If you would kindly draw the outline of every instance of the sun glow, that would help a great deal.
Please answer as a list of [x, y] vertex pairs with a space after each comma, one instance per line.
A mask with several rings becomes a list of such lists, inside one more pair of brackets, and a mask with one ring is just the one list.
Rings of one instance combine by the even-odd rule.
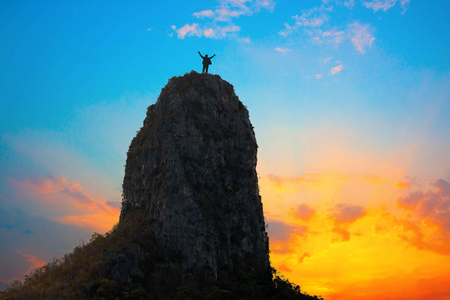
[[[326, 174], [307, 174], [296, 178], [284, 178], [268, 175], [261, 177], [260, 182], [261, 193], [268, 225], [271, 253], [271, 261], [274, 267], [292, 281], [300, 284], [303, 290], [311, 294], [321, 295], [327, 299], [347, 299], [348, 295], [352, 295], [352, 299], [377, 299], [428, 298], [435, 295], [450, 294], [450, 286], [437, 284], [447, 278], [450, 271], [450, 258], [447, 251], [450, 245], [449, 222], [448, 213], [442, 216], [442, 209], [449, 209], [450, 184], [442, 179], [433, 184], [441, 187], [440, 191], [433, 190], [421, 193], [413, 190], [418, 188], [413, 182], [397, 176], [381, 176]], [[430, 200], [435, 199], [439, 205]]]

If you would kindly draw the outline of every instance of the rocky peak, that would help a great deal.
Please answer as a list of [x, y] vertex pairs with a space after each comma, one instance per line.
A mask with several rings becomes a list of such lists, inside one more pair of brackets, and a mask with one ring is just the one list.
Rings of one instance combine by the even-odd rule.
[[301, 293], [300, 287], [276, 275], [276, 270], [270, 267], [267, 237], [255, 168], [257, 145], [247, 110], [235, 94], [232, 86], [218, 76], [193, 72], [183, 76], [172, 78], [163, 89], [156, 103], [148, 108], [144, 123], [129, 147], [123, 185], [123, 204], [119, 223], [104, 235], [94, 233], [89, 243], [76, 246], [73, 251], [28, 274], [23, 285], [15, 285], [4, 292], [0, 291], [0, 299], [134, 299], [138, 300], [151, 299], [269, 299], [273, 300], [302, 299], [321, 300], [322, 298]]
[[162, 237], [164, 247], [170, 255], [175, 255], [180, 259], [183, 270], [190, 271], [194, 270], [206, 279], [216, 279], [222, 267], [241, 268], [250, 260], [269, 268], [268, 243], [256, 172], [257, 154], [257, 144], [248, 111], [236, 95], [233, 86], [216, 75], [200, 74], [193, 71], [183, 76], [171, 78], [161, 92], [156, 103], [148, 108], [144, 124], [130, 144], [126, 165], [123, 186], [123, 204], [120, 222], [124, 222], [128, 214], [135, 209], [141, 209], [146, 216], [156, 220], [152, 227], [156, 235]]

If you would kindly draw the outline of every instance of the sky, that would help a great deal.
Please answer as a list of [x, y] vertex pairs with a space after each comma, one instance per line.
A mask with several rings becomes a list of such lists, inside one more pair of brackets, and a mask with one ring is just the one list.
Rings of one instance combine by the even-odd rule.
[[209, 71], [232, 83], [240, 99], [248, 108], [259, 146], [257, 172], [270, 241], [271, 263], [284, 277], [301, 286], [302, 291], [332, 299], [450, 299], [450, 73], [450, 0], [312, 0], [86, 1], [37, 1], [3, 0], [0, 6], [0, 288], [72, 249], [95, 232], [106, 233], [119, 219], [126, 153], [131, 140], [142, 125], [147, 106], [153, 104], [169, 78], [202, 68], [199, 52], [214, 56]]

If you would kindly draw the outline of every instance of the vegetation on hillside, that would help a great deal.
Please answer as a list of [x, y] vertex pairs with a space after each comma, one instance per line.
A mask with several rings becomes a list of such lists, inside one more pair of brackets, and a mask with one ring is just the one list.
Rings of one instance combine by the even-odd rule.
[[[181, 257], [163, 251], [161, 239], [152, 232], [152, 225], [156, 220], [143, 215], [140, 210], [135, 210], [127, 215], [126, 219], [104, 235], [94, 233], [89, 242], [75, 247], [72, 253], [66, 255], [60, 259], [56, 259], [44, 266], [36, 269], [26, 276], [23, 283], [16, 281], [7, 290], [0, 293], [0, 300], [13, 299], [17, 300], [26, 299], [128, 299], [267, 299], [322, 299], [322, 298], [301, 293], [300, 287], [282, 278], [272, 269], [272, 279], [265, 276], [256, 277], [248, 274], [248, 267], [267, 275], [263, 266], [258, 266], [250, 257], [246, 267], [239, 270], [233, 270], [224, 268], [219, 272], [217, 281], [201, 281], [196, 275], [195, 270], [190, 273], [181, 272]], [[116, 266], [108, 257], [117, 253], [127, 255], [141, 251], [146, 250], [143, 255], [135, 256], [135, 261], [142, 273], [131, 274], [126, 282], [115, 280], [113, 274]]]

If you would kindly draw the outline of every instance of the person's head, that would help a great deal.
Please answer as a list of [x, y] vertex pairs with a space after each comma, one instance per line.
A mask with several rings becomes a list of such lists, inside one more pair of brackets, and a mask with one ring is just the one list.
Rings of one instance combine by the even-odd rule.
[[205, 56], [206, 57], [208, 57], [207, 53]]

